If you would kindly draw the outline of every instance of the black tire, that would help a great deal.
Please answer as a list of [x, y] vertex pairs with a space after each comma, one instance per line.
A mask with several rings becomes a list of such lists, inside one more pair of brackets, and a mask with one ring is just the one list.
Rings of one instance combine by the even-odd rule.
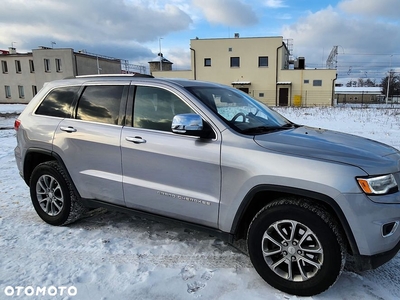
[[30, 180], [30, 194], [33, 205], [37, 213], [42, 220], [52, 225], [64, 225], [69, 224], [77, 220], [83, 214], [88, 210], [78, 201], [79, 198], [63, 168], [55, 161], [49, 161], [40, 164], [33, 170]]
[[286, 293], [301, 296], [312, 296], [323, 292], [336, 282], [344, 267], [346, 260], [346, 248], [335, 220], [325, 211], [305, 199], [286, 198], [275, 201], [265, 206], [253, 219], [249, 227], [247, 240], [249, 256], [257, 272], [270, 285]]

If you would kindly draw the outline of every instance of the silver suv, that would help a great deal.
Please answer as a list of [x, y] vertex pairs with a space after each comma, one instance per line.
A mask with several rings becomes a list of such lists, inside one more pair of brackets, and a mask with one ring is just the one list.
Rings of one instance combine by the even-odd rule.
[[337, 279], [349, 257], [357, 269], [364, 270], [378, 267], [394, 257], [400, 247], [400, 191], [400, 152], [392, 147], [356, 136], [294, 124], [266, 106], [238, 90], [226, 86], [198, 81], [146, 78], [127, 76], [87, 76], [50, 82], [33, 98], [14, 124], [17, 134], [16, 161], [21, 175], [29, 187], [33, 206], [40, 217], [51, 225], [63, 225], [73, 222], [90, 209], [102, 207], [181, 221], [184, 225], [205, 229], [233, 244], [245, 240], [251, 261], [262, 278], [274, 287], [288, 293], [305, 296], [318, 294], [331, 286]]

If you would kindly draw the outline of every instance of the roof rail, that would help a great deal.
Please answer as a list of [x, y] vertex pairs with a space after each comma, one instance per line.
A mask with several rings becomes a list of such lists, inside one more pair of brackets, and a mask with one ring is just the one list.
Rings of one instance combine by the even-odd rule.
[[133, 74], [102, 74], [84, 75], [80, 75], [75, 77], [78, 78], [88, 78], [105, 77], [143, 77], [154, 78], [154, 76], [145, 74], [137, 73]]

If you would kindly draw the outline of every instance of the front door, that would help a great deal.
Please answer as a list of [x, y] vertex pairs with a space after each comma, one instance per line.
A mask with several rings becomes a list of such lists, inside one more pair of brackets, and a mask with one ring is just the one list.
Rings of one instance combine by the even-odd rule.
[[240, 90], [248, 94], [249, 92], [249, 88], [245, 88], [241, 87], [243, 88], [237, 88]]
[[171, 91], [155, 87], [137, 86], [136, 91], [132, 127], [123, 127], [121, 139], [123, 178], [123, 187], [126, 205], [129, 207], [182, 220], [194, 222], [204, 225], [213, 227], [217, 226], [221, 178], [220, 163], [220, 140], [204, 140], [196, 137], [179, 135], [171, 132], [171, 125], [173, 116], [180, 113], [190, 113], [194, 111]]
[[279, 106], [288, 106], [288, 102], [289, 90], [288, 88], [280, 88], [279, 91]]

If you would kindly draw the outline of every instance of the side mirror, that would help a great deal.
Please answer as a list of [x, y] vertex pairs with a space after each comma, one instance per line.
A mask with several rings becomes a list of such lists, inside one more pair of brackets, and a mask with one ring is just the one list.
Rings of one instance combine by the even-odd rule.
[[202, 117], [198, 115], [193, 113], [189, 113], [187, 114], [183, 114], [175, 115], [173, 118], [171, 128], [173, 133], [188, 135], [201, 136], [203, 132], [203, 122]]

